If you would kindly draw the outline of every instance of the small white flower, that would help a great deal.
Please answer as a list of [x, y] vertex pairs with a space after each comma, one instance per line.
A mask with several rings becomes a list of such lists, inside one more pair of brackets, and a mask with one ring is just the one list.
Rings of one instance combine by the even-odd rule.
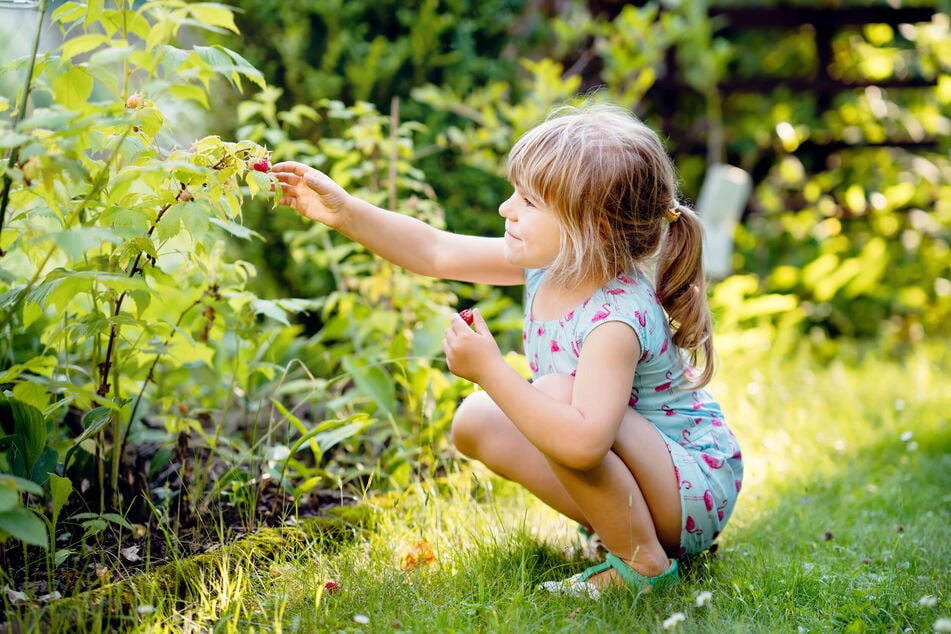
[[944, 617], [939, 619], [933, 624], [933, 628], [935, 632], [946, 633], [951, 632], [951, 618]]
[[919, 446], [918, 442], [916, 441], [912, 441], [907, 443], [906, 448], [909, 451], [913, 452], [918, 450]]
[[137, 608], [137, 613], [140, 615], [148, 615], [154, 613], [156, 610], [155, 606], [151, 605], [139, 605]]
[[667, 630], [671, 629], [677, 626], [682, 622], [686, 620], [685, 614], [681, 612], [675, 612], [668, 618], [663, 622], [663, 628]]
[[906, 431], [901, 434], [900, 439], [902, 442], [906, 442], [910, 441], [913, 437], [913, 432], [911, 431]]
[[696, 603], [697, 607], [702, 607], [711, 601], [712, 597], [712, 592], [708, 591], [703, 591], [698, 594], [696, 598]]
[[937, 603], [937, 597], [930, 595], [926, 595], [919, 598], [918, 604], [923, 607], [934, 607]]
[[353, 620], [357, 623], [365, 625], [370, 623], [370, 619], [367, 615], [357, 614], [353, 616]]

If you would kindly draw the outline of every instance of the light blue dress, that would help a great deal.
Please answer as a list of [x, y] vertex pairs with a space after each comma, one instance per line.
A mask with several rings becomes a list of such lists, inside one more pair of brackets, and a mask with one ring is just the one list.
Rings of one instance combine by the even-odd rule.
[[671, 455], [679, 485], [683, 514], [680, 556], [703, 552], [719, 536], [731, 514], [741, 487], [743, 468], [741, 452], [736, 438], [726, 425], [719, 405], [706, 389], [685, 389], [687, 361], [684, 353], [673, 345], [667, 316], [656, 297], [651, 281], [640, 270], [615, 277], [580, 306], [560, 319], [548, 321], [536, 321], [532, 314], [533, 299], [546, 270], [526, 270], [523, 346], [534, 378], [555, 373], [574, 375], [584, 340], [596, 327], [611, 320], [628, 324], [638, 336], [642, 351], [635, 373], [629, 404], [655, 426], [664, 438]]

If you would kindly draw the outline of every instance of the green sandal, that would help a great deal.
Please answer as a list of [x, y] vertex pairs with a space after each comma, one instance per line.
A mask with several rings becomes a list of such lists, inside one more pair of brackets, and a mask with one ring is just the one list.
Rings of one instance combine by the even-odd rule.
[[628, 586], [640, 592], [665, 589], [674, 585], [679, 581], [679, 573], [677, 560], [670, 560], [670, 567], [662, 574], [652, 577], [646, 577], [638, 573], [620, 558], [608, 552], [604, 562], [588, 568], [584, 571], [562, 581], [546, 582], [539, 585], [539, 589], [543, 589], [556, 594], [568, 594], [598, 600], [601, 592], [599, 588], [588, 581], [592, 576], [613, 568]]

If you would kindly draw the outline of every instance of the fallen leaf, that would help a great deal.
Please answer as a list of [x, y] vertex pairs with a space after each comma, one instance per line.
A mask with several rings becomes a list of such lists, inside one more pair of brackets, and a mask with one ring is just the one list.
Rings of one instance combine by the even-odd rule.
[[133, 545], [126, 548], [120, 550], [121, 555], [128, 561], [133, 562], [139, 561], [141, 559], [138, 553], [139, 549], [139, 545]]
[[436, 561], [436, 557], [432, 547], [427, 541], [421, 540], [412, 546], [402, 560], [400, 568], [405, 571], [414, 569], [421, 565], [424, 566], [429, 565]]

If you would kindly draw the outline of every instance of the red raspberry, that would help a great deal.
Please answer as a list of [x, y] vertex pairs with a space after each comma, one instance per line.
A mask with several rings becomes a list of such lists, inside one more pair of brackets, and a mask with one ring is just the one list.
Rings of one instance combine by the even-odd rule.
[[251, 168], [257, 171], [266, 173], [270, 171], [271, 165], [267, 158], [260, 158], [258, 159], [253, 159], [250, 164]]
[[332, 595], [338, 592], [341, 588], [340, 584], [334, 581], [329, 581], [325, 583], [324, 588], [327, 593]]
[[463, 309], [459, 314], [462, 319], [470, 326], [472, 326], [474, 321], [474, 313], [469, 309]]

